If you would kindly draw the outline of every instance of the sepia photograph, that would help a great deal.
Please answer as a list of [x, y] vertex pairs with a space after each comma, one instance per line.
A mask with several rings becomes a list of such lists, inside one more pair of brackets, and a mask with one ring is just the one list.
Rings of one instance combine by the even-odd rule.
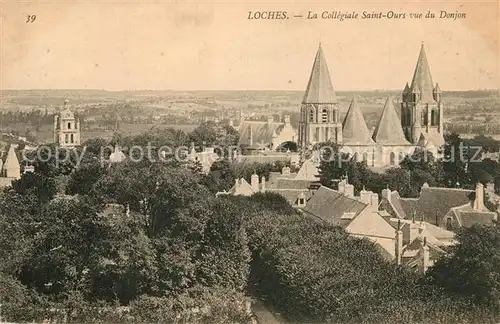
[[500, 4], [499, 0], [375, 1], [219, 1], [7, 0], [0, 3], [0, 324], [35, 323], [119, 324], [182, 323], [272, 324], [301, 323], [465, 324], [500, 323]]

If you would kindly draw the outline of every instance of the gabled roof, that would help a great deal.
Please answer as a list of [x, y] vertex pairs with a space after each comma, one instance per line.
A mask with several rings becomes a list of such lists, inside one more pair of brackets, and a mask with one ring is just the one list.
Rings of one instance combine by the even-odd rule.
[[383, 110], [372, 137], [375, 142], [383, 144], [396, 145], [409, 145], [409, 142], [406, 140], [402, 129], [400, 120], [393, 105], [392, 98], [389, 96], [386, 100]]
[[306, 213], [314, 216], [324, 221], [334, 225], [338, 225], [345, 228], [353, 219], [341, 219], [344, 213], [355, 213], [355, 217], [368, 206], [355, 199], [350, 198], [332, 189], [322, 186], [321, 186], [315, 194], [311, 198], [303, 209]]
[[370, 145], [374, 143], [367, 126], [362, 113], [355, 97], [353, 97], [346, 115], [343, 122], [342, 136], [344, 144]]
[[433, 89], [434, 87], [428, 63], [424, 47], [424, 45], [422, 44], [417, 62], [413, 76], [412, 82], [410, 88], [412, 92], [419, 91], [420, 93], [420, 101], [423, 103], [434, 103], [435, 101], [433, 97]]
[[334, 90], [332, 84], [328, 67], [320, 43], [317, 52], [308, 83], [302, 103], [310, 103], [314, 104], [323, 103], [337, 103], [337, 98]]
[[6, 170], [19, 170], [20, 166], [18, 158], [13, 145], [11, 145], [7, 153], [5, 160], [3, 164], [3, 169]]

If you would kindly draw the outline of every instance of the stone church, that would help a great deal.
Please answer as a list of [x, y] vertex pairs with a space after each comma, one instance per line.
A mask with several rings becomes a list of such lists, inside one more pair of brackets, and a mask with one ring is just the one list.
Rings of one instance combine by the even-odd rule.
[[339, 115], [339, 103], [331, 81], [329, 70], [320, 43], [300, 110], [300, 119], [298, 133], [298, 147], [307, 148], [322, 142], [331, 142], [341, 145], [341, 150], [352, 155], [358, 161], [366, 161], [368, 166], [379, 167], [390, 165], [396, 165], [408, 154], [412, 154], [416, 146], [425, 148], [438, 157], [440, 153], [440, 148], [444, 145], [443, 130], [443, 105], [441, 99], [441, 91], [438, 84], [434, 86], [423, 43], [418, 58], [411, 85], [407, 84], [403, 91], [399, 117], [391, 97], [386, 98], [385, 104], [373, 133], [369, 131], [360, 108], [355, 97], [351, 102], [345, 118], [341, 121]]

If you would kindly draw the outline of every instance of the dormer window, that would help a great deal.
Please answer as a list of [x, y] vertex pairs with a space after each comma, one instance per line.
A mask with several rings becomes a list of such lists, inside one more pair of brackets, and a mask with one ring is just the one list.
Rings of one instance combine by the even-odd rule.
[[447, 230], [451, 231], [452, 229], [452, 218], [450, 217], [449, 216], [446, 220], [446, 226]]

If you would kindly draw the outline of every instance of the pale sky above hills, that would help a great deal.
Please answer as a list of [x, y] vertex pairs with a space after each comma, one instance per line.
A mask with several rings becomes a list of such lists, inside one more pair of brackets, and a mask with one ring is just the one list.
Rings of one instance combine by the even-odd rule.
[[[2, 3], [0, 89], [45, 89], [49, 88], [127, 90], [305, 90], [318, 44], [321, 40], [335, 90], [401, 89], [411, 80], [422, 40], [424, 42], [434, 82], [439, 82], [442, 91], [499, 87], [499, 2], [494, 0], [486, 3], [449, 1], [437, 2], [336, 2], [305, 3], [288, 1], [255, 3], [207, 2], [133, 2], [89, 1], [22, 3]], [[440, 10], [465, 12], [468, 16], [462, 20], [445, 19], [357, 20], [309, 20], [293, 17], [286, 20], [247, 20], [248, 11], [280, 10], [306, 16], [308, 11], [356, 11], [361, 15], [362, 11], [426, 12], [430, 10], [439, 14]], [[25, 23], [27, 15], [38, 15], [34, 23]]]

